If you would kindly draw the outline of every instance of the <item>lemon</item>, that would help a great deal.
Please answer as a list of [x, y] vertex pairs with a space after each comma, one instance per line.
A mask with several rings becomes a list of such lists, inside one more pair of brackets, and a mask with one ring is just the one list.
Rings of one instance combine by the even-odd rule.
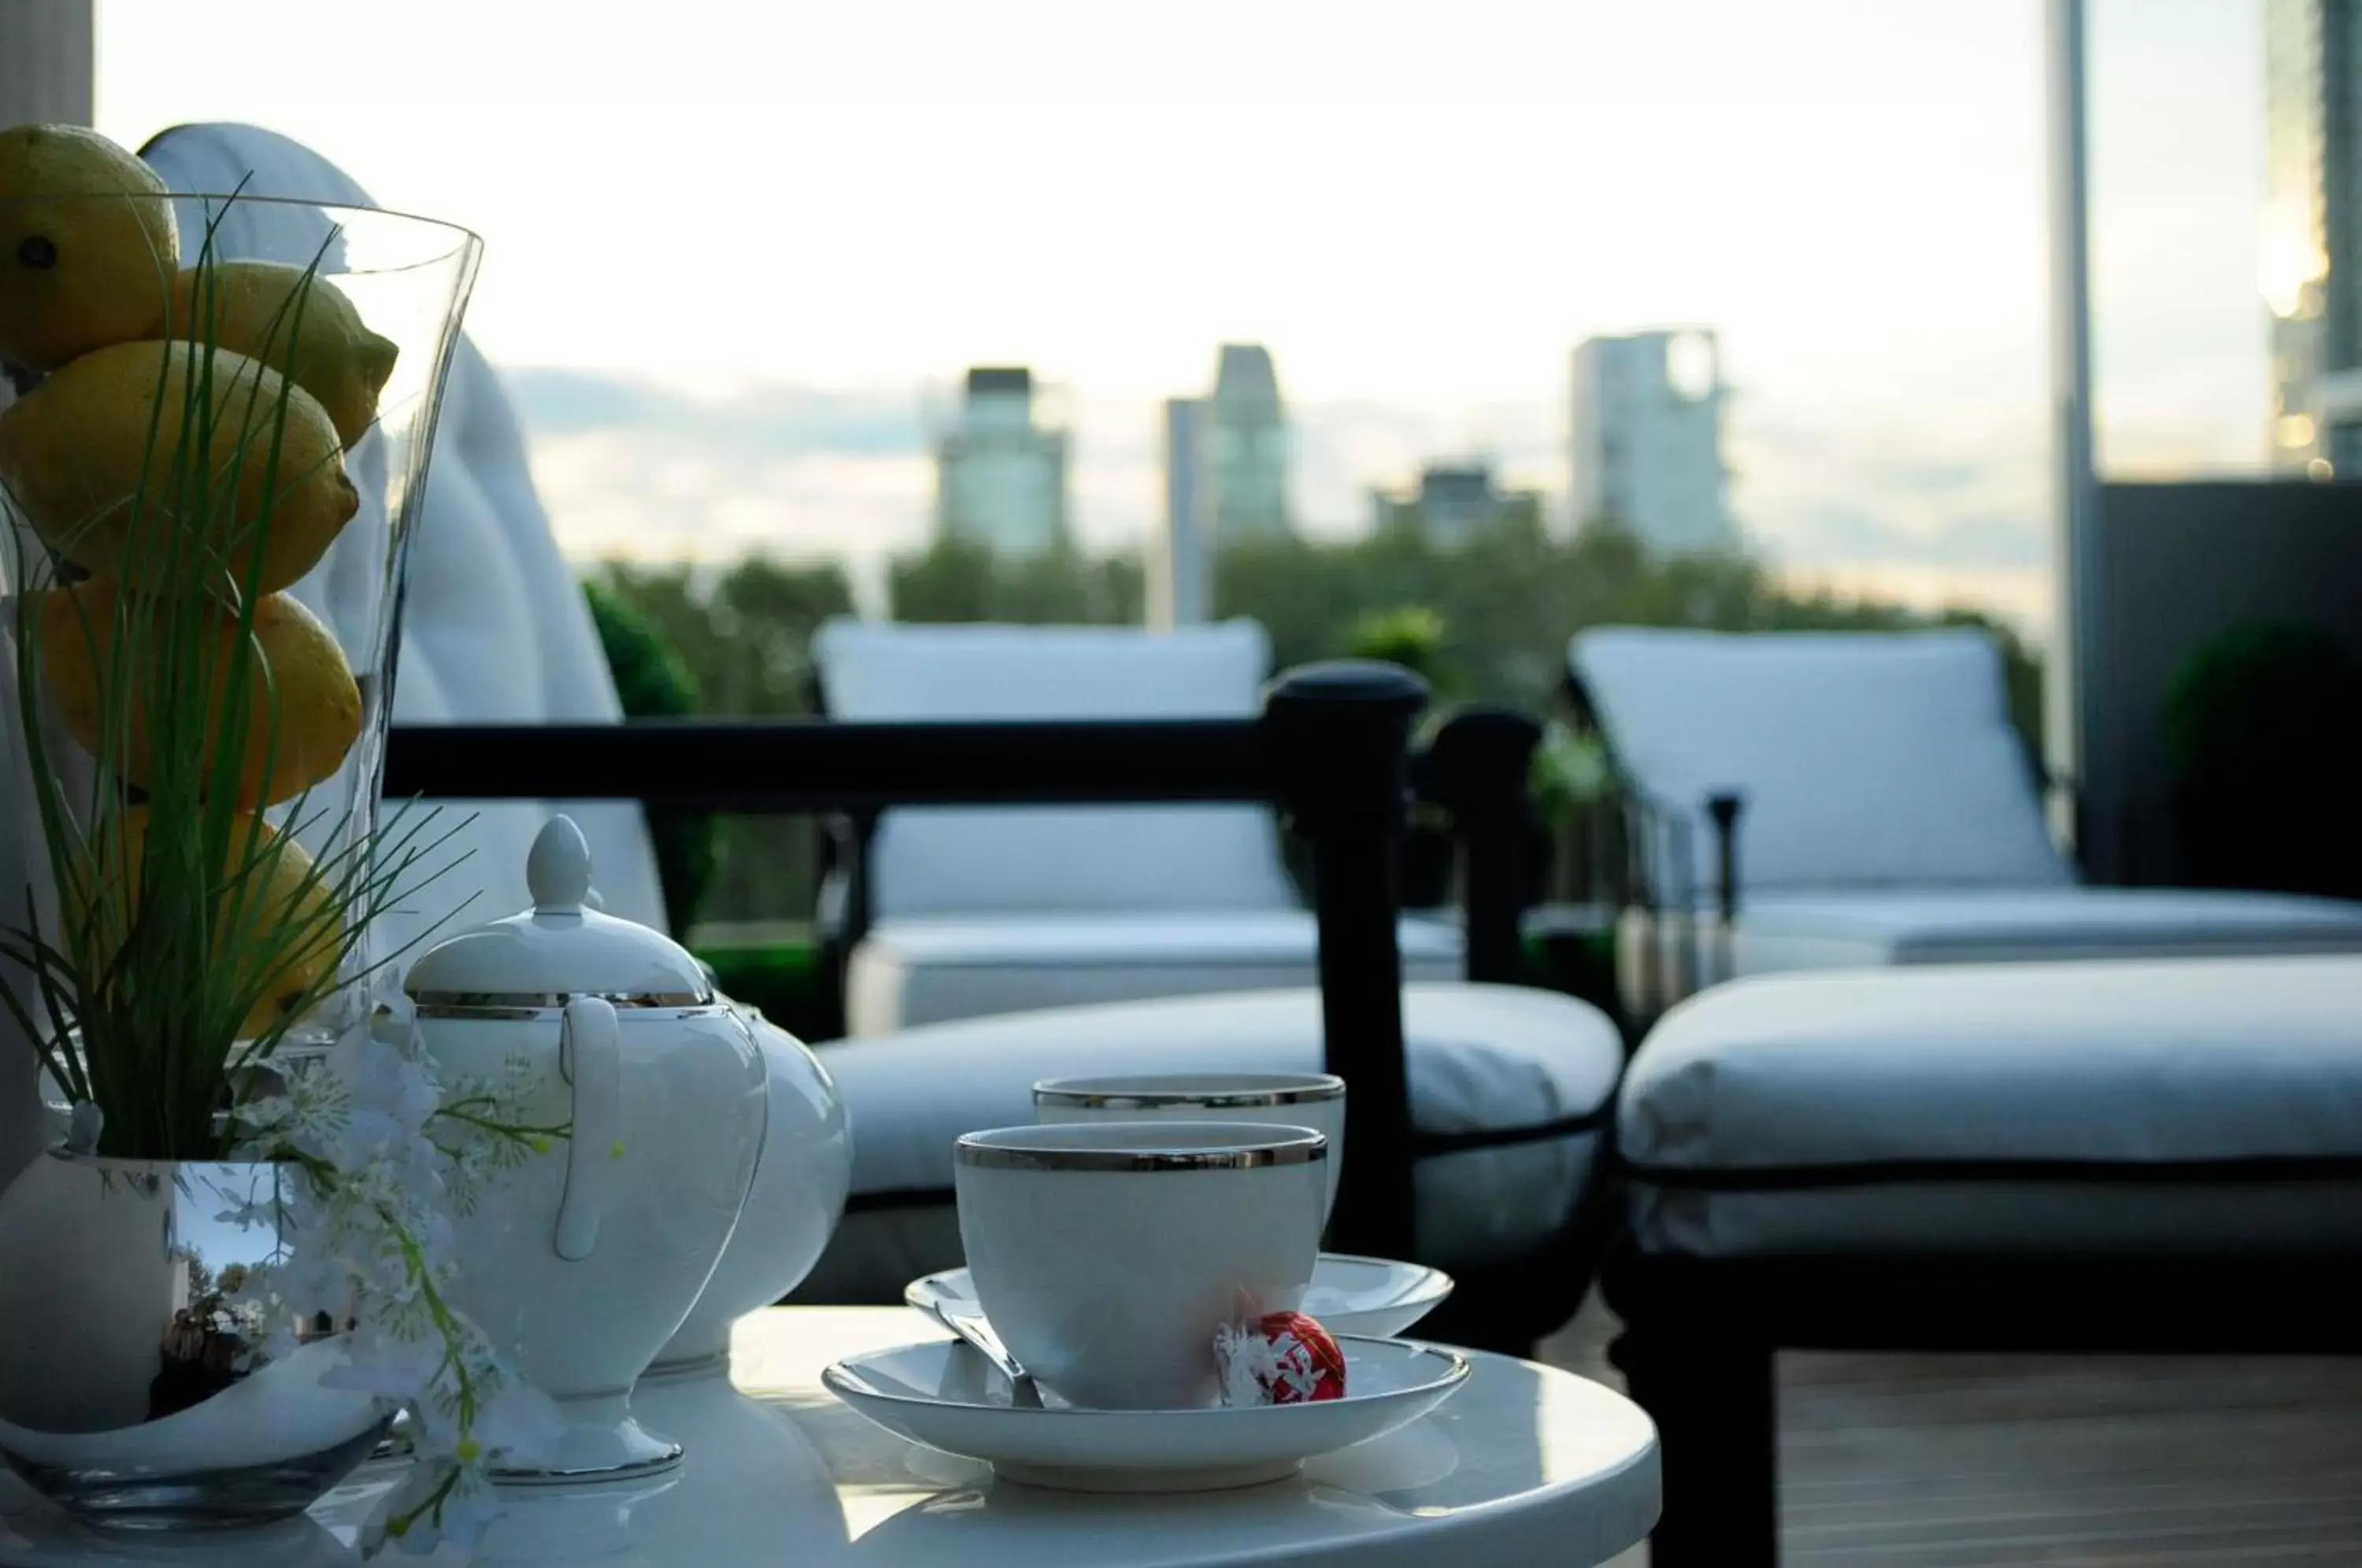
[[66, 125], [28, 125], [0, 130], [0, 359], [36, 371], [49, 371], [94, 349], [150, 336], [160, 322], [178, 260], [177, 227], [163, 181], [131, 154], [94, 131]]
[[[43, 595], [39, 670], [60, 720], [71, 735], [94, 756], [105, 755], [131, 784], [154, 787], [149, 716], [158, 687], [156, 646], [167, 635], [187, 646], [199, 639], [159, 624], [160, 611], [171, 608], [199, 622], [204, 651], [182, 679], [205, 682], [207, 697], [201, 778], [210, 778], [226, 726], [226, 696], [238, 626], [235, 614], [204, 603], [168, 607], [93, 581]], [[257, 602], [245, 674], [245, 717], [236, 803], [248, 808], [285, 801], [333, 776], [359, 737], [362, 714], [359, 690], [340, 646], [326, 626], [292, 596], [276, 592]], [[149, 650], [127, 687], [116, 688], [118, 646]], [[103, 752], [103, 734], [110, 723], [120, 727]]]
[[57, 370], [0, 414], [0, 477], [33, 527], [53, 549], [96, 576], [155, 591], [218, 591], [224, 585], [261, 593], [285, 588], [316, 563], [358, 508], [358, 493], [343, 468], [337, 431], [318, 402], [267, 367], [237, 353], [182, 343], [138, 342], [98, 349]]
[[[238, 1038], [252, 1038], [297, 1010], [330, 975], [343, 939], [326, 878], [313, 876], [311, 854], [258, 817], [241, 813], [232, 818], [219, 865], [189, 868], [188, 883], [215, 889], [205, 900], [215, 920], [209, 950], [226, 982], [250, 988], [259, 980], [259, 995], [240, 1021]], [[84, 955], [102, 965], [121, 950], [124, 933], [139, 923], [150, 810], [137, 804], [101, 828], [87, 849], [92, 871], [73, 895], [87, 900], [70, 926], [79, 941], [103, 943], [107, 950]]]
[[168, 335], [193, 342], [210, 342], [258, 359], [286, 375], [322, 403], [346, 448], [356, 443], [377, 416], [378, 400], [397, 359], [396, 344], [369, 330], [350, 300], [330, 282], [301, 268], [268, 261], [231, 260], [182, 271], [175, 280]]

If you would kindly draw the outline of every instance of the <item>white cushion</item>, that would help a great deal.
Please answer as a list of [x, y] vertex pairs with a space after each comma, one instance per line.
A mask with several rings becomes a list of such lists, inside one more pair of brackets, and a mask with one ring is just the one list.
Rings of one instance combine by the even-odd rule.
[[[856, 1038], [921, 1025], [1048, 1007], [1311, 985], [1317, 982], [1318, 928], [1309, 911], [1113, 911], [1092, 915], [1032, 914], [905, 919], [884, 922], [856, 946], [848, 967], [846, 1033]], [[1449, 980], [1461, 977], [1464, 945], [1456, 924], [1408, 916], [1399, 922], [1398, 938], [1406, 979]]]
[[2049, 840], [2024, 750], [2008, 721], [1999, 655], [1987, 636], [1967, 629], [1901, 634], [1727, 634], [1617, 627], [1589, 630], [1574, 637], [1569, 653], [1625, 772], [1651, 796], [1694, 812], [1693, 870], [1696, 887], [1718, 886], [1715, 833], [1703, 803], [1712, 793], [1734, 790], [1745, 797], [1738, 836], [1741, 889], [1956, 885], [2060, 885], [2071, 878]]
[[1926, 1253], [2213, 1254], [2362, 1247], [2362, 957], [2301, 957], [1990, 966], [1769, 977], [1721, 986], [1669, 1013], [1637, 1055], [1618, 1102], [1619, 1149], [1629, 1168], [1633, 1230], [1647, 1251], [1714, 1256]]
[[[1306, 989], [1060, 1010], [912, 1030], [885, 1040], [841, 1043], [820, 1051], [846, 1104], [855, 1154], [849, 1212], [801, 1297], [809, 1299], [895, 1299], [909, 1278], [960, 1262], [951, 1197], [953, 1142], [962, 1132], [1032, 1121], [1031, 1087], [1038, 1078], [1115, 1070], [1319, 1070], [1322, 1057], [1319, 993]], [[1416, 1225], [1421, 1261], [1451, 1269], [1503, 1260], [1549, 1242], [1573, 1211], [1595, 1168], [1596, 1120], [1612, 1096], [1623, 1053], [1615, 1026], [1589, 1005], [1552, 992], [1456, 984], [1407, 986], [1404, 1002], [1414, 1127], [1425, 1135], [1535, 1129], [1534, 1140], [1426, 1155], [1418, 1165]]]
[[[1122, 909], [1288, 909], [1299, 901], [1281, 862], [1270, 812], [1252, 806], [1145, 806], [1102, 808], [914, 809], [885, 814], [869, 857], [871, 911], [877, 916]], [[1270, 655], [1261, 626], [1245, 620], [1159, 634], [1121, 627], [886, 624], [839, 619], [822, 626], [812, 644], [829, 713], [842, 719], [888, 721], [1248, 717], [1257, 712]]]
[[[1697, 983], [1795, 970], [1979, 962], [2287, 954], [2362, 951], [2362, 904], [2299, 896], [2229, 890], [2067, 887], [1768, 893], [1745, 899], [1727, 940], [1710, 905], [1694, 924], [1695, 960], [1689, 973]], [[1679, 998], [1662, 995], [1681, 935], [1677, 920], [1633, 911], [1619, 923], [1619, 961], [1631, 996], [1655, 999], [1657, 1008]]]
[[[453, 359], [426, 491], [413, 539], [392, 714], [396, 723], [609, 723], [622, 717], [614, 688], [577, 580], [558, 550], [534, 489], [520, 427], [495, 374], [464, 337]], [[379, 952], [392, 952], [455, 916], [463, 922], [502, 915], [530, 903], [523, 871], [531, 842], [553, 811], [563, 810], [581, 826], [592, 852], [595, 884], [607, 911], [661, 928], [666, 919], [651, 843], [635, 802], [448, 802], [435, 833], [458, 829], [447, 852], [469, 855], [464, 868], [437, 881], [380, 920]], [[174, 191], [224, 193], [244, 182], [248, 193], [337, 204], [373, 205], [359, 184], [314, 152], [278, 134], [239, 125], [192, 125], [169, 130], [141, 153]], [[382, 544], [386, 520], [366, 505], [323, 561], [292, 591], [335, 629], [352, 624], [368, 600], [351, 598]], [[315, 215], [259, 204], [231, 208], [215, 237], [224, 256], [283, 256], [289, 249], [281, 225]]]

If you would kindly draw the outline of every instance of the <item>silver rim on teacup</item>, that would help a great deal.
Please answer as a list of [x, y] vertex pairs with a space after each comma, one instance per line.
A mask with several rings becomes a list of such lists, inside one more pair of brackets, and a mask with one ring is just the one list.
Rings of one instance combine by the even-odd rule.
[[1196, 1122], [1098, 1122], [1013, 1127], [978, 1131], [961, 1135], [955, 1143], [958, 1165], [974, 1168], [1078, 1172], [1171, 1172], [1198, 1170], [1242, 1170], [1325, 1162], [1330, 1153], [1327, 1136], [1310, 1129], [1243, 1123]]
[[423, 1018], [482, 1018], [506, 1021], [558, 1017], [570, 1001], [590, 997], [603, 1000], [620, 1011], [672, 1010], [679, 1016], [718, 1014], [723, 1008], [716, 995], [692, 992], [491, 992], [424, 991], [410, 994], [416, 1014]]
[[1344, 1079], [1330, 1074], [1221, 1073], [1116, 1075], [1037, 1080], [1032, 1091], [1035, 1104], [1098, 1110], [1149, 1110], [1185, 1107], [1212, 1110], [1265, 1109], [1340, 1099], [1347, 1090]]

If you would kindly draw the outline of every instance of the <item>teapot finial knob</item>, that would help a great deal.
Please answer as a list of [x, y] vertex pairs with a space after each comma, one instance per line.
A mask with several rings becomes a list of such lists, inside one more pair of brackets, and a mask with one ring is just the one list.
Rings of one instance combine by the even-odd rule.
[[580, 829], [568, 815], [554, 814], [536, 837], [527, 856], [526, 879], [537, 912], [547, 914], [579, 914], [589, 893], [591, 867], [589, 847]]

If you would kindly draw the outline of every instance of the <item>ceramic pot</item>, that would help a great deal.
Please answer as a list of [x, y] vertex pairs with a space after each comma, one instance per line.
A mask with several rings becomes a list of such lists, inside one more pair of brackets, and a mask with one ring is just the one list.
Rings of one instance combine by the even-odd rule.
[[632, 1419], [628, 1391], [694, 1307], [734, 1230], [765, 1143], [769, 1090], [766, 1061], [745, 1021], [713, 994], [693, 957], [657, 933], [589, 908], [589, 851], [571, 820], [556, 816], [537, 839], [526, 867], [535, 909], [452, 937], [421, 955], [405, 980], [425, 1046], [446, 1076], [500, 1077], [520, 1057], [533, 1068], [531, 1121], [572, 1127], [548, 1156], [526, 1161], [453, 1225], [460, 1268], [451, 1297], [559, 1406], [568, 1423], [546, 1465], [506, 1480], [576, 1480], [648, 1475], [679, 1462], [679, 1446]]
[[815, 1055], [798, 1039], [769, 1022], [757, 1010], [738, 1009], [764, 1056], [768, 1079], [768, 1129], [739, 1223], [693, 1310], [649, 1370], [649, 1376], [688, 1376], [727, 1370], [731, 1325], [740, 1317], [779, 1301], [802, 1280], [823, 1253], [841, 1214], [851, 1175], [852, 1144], [845, 1113], [833, 1082]]
[[273, 1360], [260, 1345], [263, 1326], [237, 1316], [221, 1300], [241, 1272], [282, 1250], [277, 1224], [223, 1218], [249, 1201], [271, 1207], [287, 1171], [270, 1164], [137, 1161], [71, 1154], [60, 1149], [37, 1157], [0, 1198], [0, 1455], [34, 1487], [86, 1523], [106, 1529], [177, 1531], [261, 1523], [299, 1514], [367, 1458], [391, 1419], [392, 1408], [363, 1392], [323, 1386], [321, 1374], [344, 1364], [337, 1335], [301, 1338], [292, 1352]]

